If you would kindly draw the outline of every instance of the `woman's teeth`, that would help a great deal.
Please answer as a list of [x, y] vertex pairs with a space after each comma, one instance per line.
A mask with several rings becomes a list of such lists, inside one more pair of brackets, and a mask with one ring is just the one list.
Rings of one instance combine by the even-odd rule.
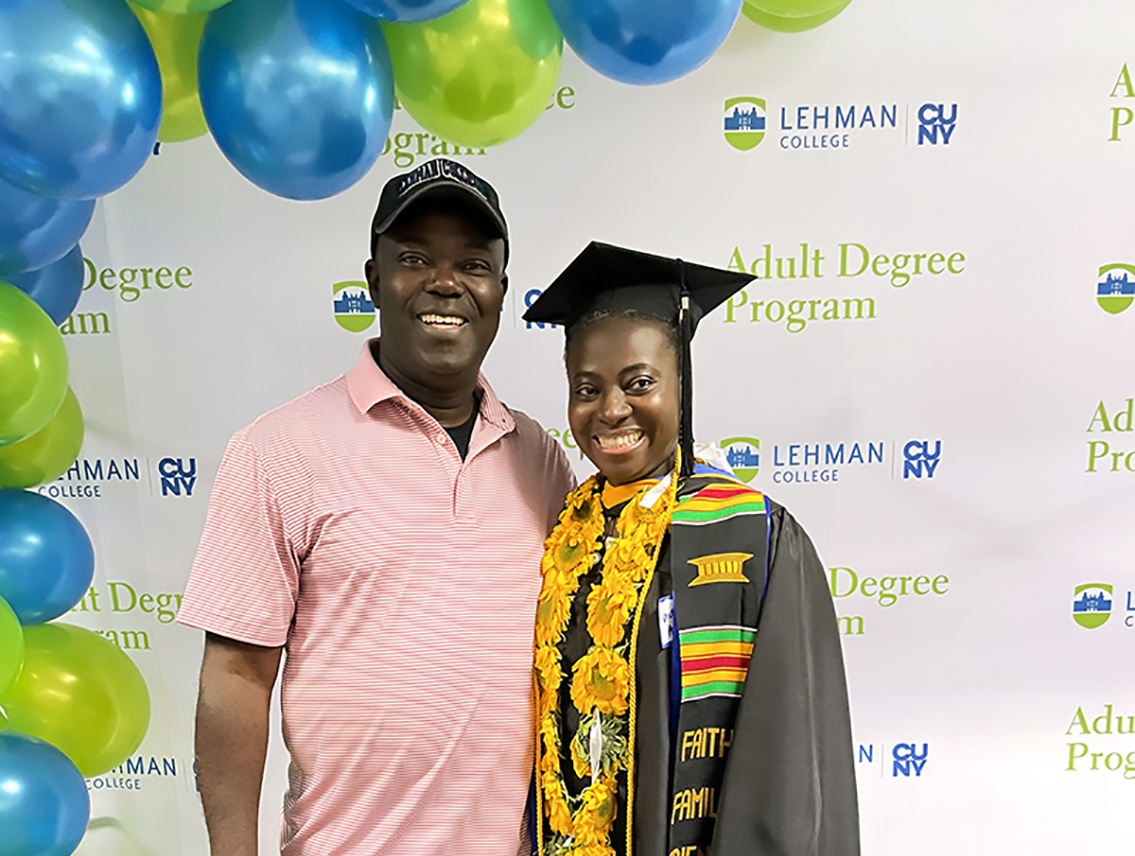
[[597, 439], [600, 448], [606, 451], [615, 451], [633, 446], [643, 437], [641, 430], [633, 432], [610, 436], [598, 436]]
[[455, 316], [448, 316], [433, 314], [423, 314], [418, 316], [425, 324], [429, 325], [458, 327], [466, 323], [465, 319]]

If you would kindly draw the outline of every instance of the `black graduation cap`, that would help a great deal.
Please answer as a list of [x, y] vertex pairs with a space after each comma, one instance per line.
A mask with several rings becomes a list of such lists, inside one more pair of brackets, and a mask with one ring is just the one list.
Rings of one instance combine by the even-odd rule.
[[527, 322], [561, 324], [568, 331], [581, 320], [594, 313], [631, 311], [662, 320], [680, 331], [681, 351], [682, 407], [680, 429], [683, 475], [692, 474], [694, 464], [692, 426], [692, 379], [690, 343], [700, 319], [754, 279], [751, 275], [691, 263], [592, 241], [548, 287], [522, 317]]

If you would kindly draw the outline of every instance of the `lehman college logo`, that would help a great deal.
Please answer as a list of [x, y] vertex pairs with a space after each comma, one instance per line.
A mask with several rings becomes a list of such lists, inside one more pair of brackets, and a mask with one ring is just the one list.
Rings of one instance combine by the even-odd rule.
[[766, 101], [760, 98], [750, 97], [734, 97], [726, 100], [724, 108], [724, 137], [729, 144], [739, 150], [746, 151], [755, 148], [764, 139], [766, 126]]
[[362, 332], [371, 326], [375, 317], [375, 307], [369, 296], [367, 283], [360, 281], [343, 281], [333, 285], [334, 309], [335, 320], [343, 328], [351, 332]]
[[1111, 314], [1119, 314], [1128, 308], [1135, 299], [1135, 266], [1121, 263], [1106, 264], [1099, 268], [1097, 288], [1097, 301], [1101, 308]]
[[758, 474], [760, 461], [759, 454], [760, 443], [759, 439], [748, 437], [735, 437], [721, 441], [721, 447], [736, 477], [747, 484]]
[[1096, 583], [1090, 583], [1077, 586], [1074, 592], [1076, 596], [1073, 602], [1073, 618], [1081, 626], [1088, 629], [1094, 629], [1103, 625], [1109, 619], [1112, 606], [1112, 598], [1113, 588], [1110, 584]]

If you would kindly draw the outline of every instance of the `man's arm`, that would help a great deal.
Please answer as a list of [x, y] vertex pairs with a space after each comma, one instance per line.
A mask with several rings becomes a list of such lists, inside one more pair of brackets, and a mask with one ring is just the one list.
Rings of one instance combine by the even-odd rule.
[[282, 648], [252, 645], [209, 633], [206, 637], [196, 717], [195, 747], [198, 783], [207, 825], [212, 856], [258, 856], [258, 809], [268, 740], [270, 699], [278, 670]]

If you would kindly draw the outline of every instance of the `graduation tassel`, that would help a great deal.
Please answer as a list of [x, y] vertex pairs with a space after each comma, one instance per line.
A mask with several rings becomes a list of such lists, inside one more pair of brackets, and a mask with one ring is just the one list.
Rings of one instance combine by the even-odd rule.
[[691, 343], [694, 331], [694, 322], [690, 307], [690, 299], [685, 280], [685, 263], [679, 258], [680, 288], [680, 303], [679, 326], [681, 345], [680, 364], [681, 402], [679, 440], [681, 453], [680, 476], [684, 478], [693, 475], [695, 462], [694, 453], [694, 441], [692, 429], [692, 374]]

